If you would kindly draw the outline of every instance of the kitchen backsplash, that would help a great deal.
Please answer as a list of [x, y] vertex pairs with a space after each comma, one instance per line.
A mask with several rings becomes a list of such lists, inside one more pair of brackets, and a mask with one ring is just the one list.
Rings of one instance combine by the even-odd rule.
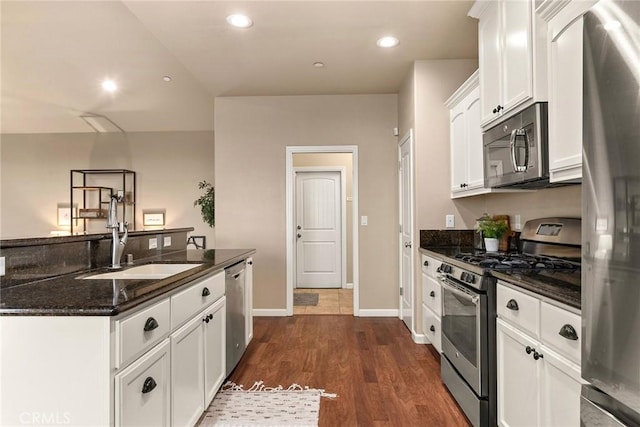
[[[0, 278], [0, 289], [44, 279], [55, 276], [94, 268], [105, 267], [111, 264], [111, 235], [89, 235], [81, 236], [54, 238], [40, 238], [0, 241], [0, 248], [5, 261], [5, 275]], [[122, 263], [126, 262], [126, 254], [132, 254], [135, 261], [164, 253], [186, 250], [187, 234], [192, 228], [180, 229], [130, 233], [122, 258]], [[157, 248], [149, 249], [149, 239], [156, 240]], [[171, 244], [165, 247], [164, 242], [165, 237], [171, 238]]]
[[420, 230], [420, 247], [447, 247], [451, 246], [460, 247], [472, 247], [474, 244], [474, 230]]

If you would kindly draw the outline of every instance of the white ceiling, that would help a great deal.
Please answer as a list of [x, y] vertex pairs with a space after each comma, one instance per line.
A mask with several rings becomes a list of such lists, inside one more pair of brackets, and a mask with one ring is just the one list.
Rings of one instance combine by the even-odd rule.
[[[473, 2], [459, 0], [437, 1], [308, 1], [53, 1], [2, 1], [0, 5], [1, 25], [1, 133], [86, 132], [93, 130], [78, 116], [88, 114], [104, 115], [126, 131], [212, 130], [213, 126], [213, 98], [217, 96], [396, 93], [413, 60], [429, 59], [477, 58], [477, 22], [466, 15]], [[244, 11], [254, 20], [254, 27], [243, 30], [229, 27], [225, 19], [228, 14]], [[401, 45], [387, 50], [377, 48], [375, 41], [388, 33], [398, 37]], [[107, 76], [116, 80], [120, 88], [113, 96], [103, 93], [99, 83]], [[312, 67], [317, 60], [327, 65], [320, 69]], [[169, 84], [161, 80], [166, 74], [174, 78]]]

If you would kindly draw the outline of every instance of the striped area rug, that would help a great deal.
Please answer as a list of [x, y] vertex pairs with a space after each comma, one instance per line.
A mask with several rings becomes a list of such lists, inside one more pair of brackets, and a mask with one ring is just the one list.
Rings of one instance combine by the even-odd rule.
[[247, 390], [231, 382], [224, 384], [205, 413], [197, 426], [201, 427], [224, 426], [317, 426], [320, 406], [320, 397], [326, 397], [335, 398], [335, 395], [325, 393], [324, 390], [305, 387], [294, 384], [285, 389], [281, 386], [275, 387], [266, 387], [261, 380]]

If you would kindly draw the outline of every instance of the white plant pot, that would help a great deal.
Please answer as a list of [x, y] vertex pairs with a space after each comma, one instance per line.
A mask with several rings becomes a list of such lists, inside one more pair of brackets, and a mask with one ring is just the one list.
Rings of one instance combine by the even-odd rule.
[[499, 244], [499, 239], [495, 238], [484, 238], [486, 252], [498, 252]]

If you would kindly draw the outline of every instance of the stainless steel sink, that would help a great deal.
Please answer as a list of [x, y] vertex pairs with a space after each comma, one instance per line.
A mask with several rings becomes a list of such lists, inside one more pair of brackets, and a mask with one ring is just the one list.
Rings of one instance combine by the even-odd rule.
[[161, 279], [198, 267], [203, 264], [146, 264], [139, 266], [133, 267], [122, 270], [98, 274], [85, 277], [81, 277], [81, 279], [126, 279], [133, 280], [156, 279]]

